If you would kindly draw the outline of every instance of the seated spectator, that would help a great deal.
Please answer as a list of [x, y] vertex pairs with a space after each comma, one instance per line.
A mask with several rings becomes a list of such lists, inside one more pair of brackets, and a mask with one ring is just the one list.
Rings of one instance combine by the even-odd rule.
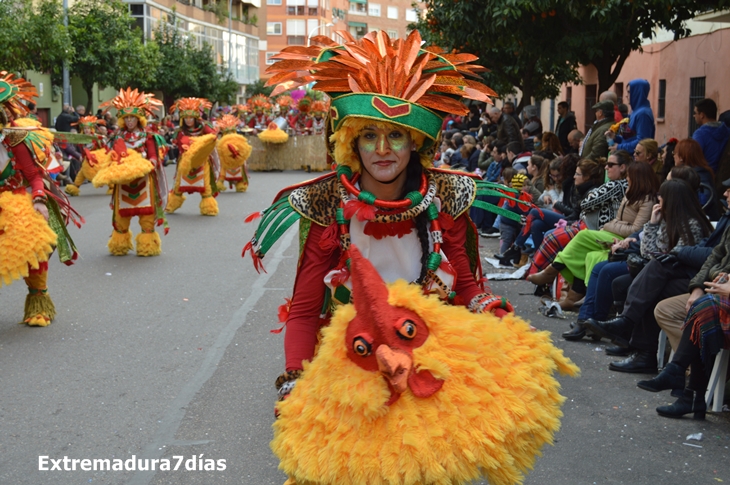
[[549, 165], [543, 157], [533, 154], [527, 162], [527, 173], [532, 186], [541, 196], [544, 190], [544, 179]]
[[532, 152], [527, 152], [521, 151], [523, 146], [514, 142], [511, 142], [506, 145], [507, 155], [513, 167], [517, 170], [526, 173], [527, 163]]
[[576, 129], [569, 132], [568, 139], [570, 150], [564, 154], [579, 154], [581, 146], [583, 142], [584, 137], [583, 133]]
[[639, 141], [634, 150], [634, 160], [637, 162], [647, 163], [651, 166], [659, 181], [661, 182], [666, 177], [662, 177], [663, 163], [659, 155], [659, 147], [657, 141], [650, 139], [646, 139]]
[[[540, 271], [547, 267], [554, 259], [557, 254], [562, 250], [579, 231], [586, 228], [594, 230], [601, 229], [605, 223], [615, 218], [621, 202], [624, 197], [627, 187], [626, 176], [628, 167], [632, 162], [631, 156], [627, 152], [621, 151], [610, 156], [607, 163], [609, 180], [605, 183], [594, 188], [590, 191], [580, 205], [580, 217], [576, 219], [577, 215], [574, 208], [572, 214], [563, 216], [570, 224], [555, 230], [538, 245], [533, 260], [534, 270]], [[567, 199], [564, 195], [563, 203], [554, 205], [554, 209], [562, 212]], [[600, 167], [602, 165], [592, 162]]]
[[527, 131], [527, 136], [535, 136], [541, 134], [543, 130], [543, 128], [541, 120], [537, 114], [537, 106], [527, 106], [524, 108], [525, 122], [523, 129]]
[[701, 148], [698, 142], [692, 139], [683, 139], [678, 142], [674, 150], [674, 161], [676, 166], [686, 165], [692, 168], [698, 173], [702, 186], [707, 189], [700, 194], [700, 202], [703, 207], [713, 203], [713, 198], [715, 198], [714, 181], [714, 176], [712, 170], [705, 159]]
[[535, 149], [534, 143], [534, 139], [529, 133], [527, 129], [523, 128], [522, 127], [521, 131], [526, 152], [527, 151], [531, 152]]
[[[558, 138], [554, 133], [550, 132], [545, 132], [542, 136], [541, 144], [540, 146], [543, 151], [548, 151], [553, 153], [557, 156], [564, 154], [563, 150]], [[569, 137], [570, 140], [570, 134]]]
[[[652, 212], [652, 220], [645, 226], [641, 246], [642, 254], [651, 258], [633, 282], [620, 317], [607, 321], [587, 320], [585, 324], [587, 328], [602, 337], [608, 338], [617, 345], [630, 348], [634, 351], [627, 359], [609, 364], [609, 370], [632, 373], [656, 373], [658, 338], [660, 330], [654, 317], [654, 307], [661, 299], [676, 295], [686, 287], [689, 269], [673, 264], [679, 261], [679, 254], [684, 247], [695, 246], [711, 233], [715, 235], [709, 222], [702, 211], [695, 193], [687, 183], [681, 180], [665, 181], [660, 190], [660, 204]], [[663, 277], [663, 281], [654, 280], [658, 276]]]
[[695, 131], [692, 135], [692, 138], [699, 143], [705, 159], [707, 163], [714, 173], [718, 172], [720, 159], [727, 143], [730, 138], [730, 128], [722, 122], [717, 121], [717, 104], [711, 99], [704, 99], [697, 102], [694, 106], [693, 116], [695, 121], [699, 127]]
[[542, 177], [543, 181], [543, 192], [538, 199], [537, 205], [546, 209], [552, 209], [554, 203], [562, 201], [563, 197], [563, 193], [561, 181], [562, 181], [560, 170], [563, 158], [556, 158], [548, 163], [546, 158], [543, 167], [547, 164], [547, 169], [541, 171], [545, 172]]
[[[714, 366], [714, 360], [721, 350], [727, 348], [730, 340], [730, 283], [726, 272], [721, 272], [710, 282], [704, 281], [706, 294], [692, 303], [685, 318], [681, 337], [671, 362], [655, 378], [638, 382], [637, 387], [654, 392], [672, 389], [672, 395], [679, 398], [672, 404], [655, 408], [658, 414], [665, 417], [677, 418], [693, 412], [693, 419], [704, 420], [706, 411], [705, 394], [709, 380], [709, 370]], [[685, 386], [685, 373], [691, 368], [689, 383]]]
[[[539, 285], [550, 284], [560, 272], [572, 288], [560, 306], [565, 310], [573, 310], [574, 304], [585, 296], [588, 279], [595, 264], [608, 258], [608, 247], [640, 230], [650, 218], [653, 206], [656, 212], [656, 195], [659, 184], [650, 167], [644, 164], [630, 164], [628, 168], [627, 180], [627, 189], [615, 218], [607, 223], [599, 230], [581, 230], [556, 256], [553, 263], [541, 272], [527, 277], [532, 282]], [[609, 171], [609, 178], [615, 178], [619, 171], [618, 165], [612, 167], [610, 162], [606, 164]], [[612, 177], [611, 171], [615, 172]]]

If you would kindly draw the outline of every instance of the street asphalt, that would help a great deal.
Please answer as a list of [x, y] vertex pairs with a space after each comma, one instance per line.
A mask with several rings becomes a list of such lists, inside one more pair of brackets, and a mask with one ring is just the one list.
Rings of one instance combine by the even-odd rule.
[[[199, 195], [190, 195], [182, 208], [169, 217], [170, 234], [163, 237], [162, 256], [150, 258], [110, 256], [105, 245], [111, 231], [111, 212], [105, 191], [86, 184], [72, 203], [87, 221], [81, 229], [70, 229], [82, 257], [69, 268], [54, 258], [50, 265], [49, 288], [59, 315], [49, 328], [30, 328], [20, 324], [26, 290], [22, 281], [0, 288], [0, 485], [73, 484], [95, 483], [137, 485], [209, 484], [280, 485], [286, 480], [269, 448], [275, 396], [274, 379], [284, 370], [283, 334], [275, 334], [278, 306], [291, 294], [298, 246], [295, 229], [286, 234], [264, 259], [267, 273], [256, 274], [250, 259], [241, 259], [241, 249], [253, 234], [254, 224], [243, 224], [245, 215], [266, 208], [280, 188], [313, 177], [305, 172], [252, 173], [248, 193], [224, 192], [218, 197], [219, 217], [199, 216]], [[708, 414], [705, 421], [659, 418], [654, 407], [674, 401], [667, 392], [654, 394], [638, 389], [635, 382], [648, 376], [617, 373], [608, 370], [607, 342], [566, 342], [560, 336], [571, 320], [548, 319], [538, 312], [539, 299], [532, 295], [533, 286], [525, 281], [492, 282], [493, 291], [509, 298], [518, 313], [539, 329], [553, 332], [553, 341], [583, 370], [579, 378], [560, 377], [566, 399], [561, 430], [527, 477], [524, 484], [585, 484], [670, 485], [730, 483], [730, 429], [728, 413]], [[83, 471], [78, 461], [75, 471], [50, 470], [56, 459], [90, 459], [129, 460], [133, 457], [171, 462], [171, 471]], [[481, 239], [483, 257], [497, 250], [497, 239]], [[688, 435], [702, 433], [702, 440], [687, 440]]]

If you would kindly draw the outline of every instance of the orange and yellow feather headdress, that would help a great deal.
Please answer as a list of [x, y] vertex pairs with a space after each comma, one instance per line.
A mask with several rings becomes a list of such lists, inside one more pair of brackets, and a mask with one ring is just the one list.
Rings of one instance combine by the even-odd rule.
[[315, 36], [312, 43], [323, 44], [308, 47], [296, 46], [288, 47], [272, 58], [277, 61], [265, 71], [272, 76], [266, 85], [277, 85], [272, 95], [313, 82], [313, 89], [327, 93], [332, 99], [330, 107], [331, 131], [336, 132], [345, 120], [352, 117], [391, 122], [421, 133], [428, 139], [418, 150], [430, 149], [438, 138], [443, 118], [447, 113], [466, 114], [469, 109], [460, 102], [462, 98], [491, 103], [490, 96], [497, 96], [492, 90], [480, 82], [479, 72], [487, 71], [484, 67], [472, 63], [479, 58], [471, 54], [461, 53], [448, 54], [438, 47], [422, 47], [419, 31], [412, 31], [406, 39], [390, 39], [384, 31], [371, 32], [358, 41], [344, 30], [338, 33], [345, 43], [339, 44], [324, 36]]
[[229, 114], [226, 114], [217, 120], [217, 126], [222, 133], [235, 133], [240, 121], [237, 117]]
[[268, 97], [264, 95], [259, 94], [252, 97], [248, 100], [248, 104], [251, 109], [255, 111], [267, 111], [271, 109], [271, 104]]
[[30, 111], [27, 104], [33, 102], [33, 98], [37, 98], [38, 96], [35, 86], [23, 78], [15, 78], [15, 74], [4, 71], [0, 71], [0, 104], [11, 111], [17, 118], [26, 116]]
[[127, 88], [125, 89], [120, 89], [119, 93], [112, 99], [101, 104], [100, 108], [107, 110], [112, 107], [117, 108], [117, 118], [122, 119], [127, 116], [134, 116], [138, 118], [140, 122], [140, 127], [145, 128], [147, 121], [147, 116], [155, 116], [155, 111], [159, 110], [164, 104], [155, 98], [153, 94], [141, 92], [136, 89]]
[[200, 118], [203, 110], [209, 109], [213, 106], [211, 102], [204, 98], [187, 97], [189, 98], [180, 98], [172, 105], [170, 111], [174, 112], [179, 110], [181, 120], [188, 117], [196, 118]]

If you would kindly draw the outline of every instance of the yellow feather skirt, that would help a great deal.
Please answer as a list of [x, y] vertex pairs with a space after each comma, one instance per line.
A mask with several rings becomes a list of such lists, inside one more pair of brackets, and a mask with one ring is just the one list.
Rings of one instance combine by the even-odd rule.
[[95, 187], [100, 187], [105, 185], [122, 184], [127, 184], [150, 173], [154, 168], [153, 163], [146, 159], [139, 153], [132, 149], [128, 149], [126, 156], [117, 161], [112, 158], [117, 153], [111, 152], [106, 156], [110, 158], [97, 172], [92, 181]]
[[[216, 146], [220, 160], [222, 169], [227, 170], [232, 170], [241, 167], [249, 157], [252, 151], [252, 147], [243, 136], [236, 134], [227, 134], [219, 139]], [[230, 147], [232, 146], [235, 149], [236, 157]]]
[[87, 180], [92, 181], [100, 170], [108, 165], [110, 161], [110, 158], [105, 149], [99, 149], [89, 152], [96, 158], [96, 162], [93, 167], [89, 163], [88, 159], [84, 158], [80, 171]]
[[305, 364], [303, 373], [290, 396], [278, 405], [280, 416], [274, 425], [274, 438], [270, 446], [280, 460], [280, 467], [296, 485], [387, 485], [463, 484], [485, 476], [491, 485], [522, 484], [525, 472], [531, 469], [544, 444], [551, 442], [560, 425], [562, 397], [554, 372], [576, 375], [580, 370], [552, 344], [549, 332], [531, 331], [529, 324], [512, 314], [500, 319], [491, 314], [475, 315], [464, 308], [444, 305], [437, 298], [423, 296], [419, 287], [400, 281], [389, 286], [389, 304], [415, 311], [429, 327], [429, 336], [422, 346], [413, 350], [414, 368], [428, 370], [436, 377], [445, 381], [443, 387], [429, 398], [417, 398], [408, 388], [392, 406], [385, 405], [391, 394], [380, 373], [363, 370], [348, 359], [346, 337], [347, 325], [355, 315], [354, 306], [348, 305], [338, 308], [330, 325], [322, 331], [321, 345], [313, 361]]
[[14, 194], [10, 192], [1, 192], [0, 197], [0, 286], [10, 284], [13, 280], [29, 276], [29, 267], [37, 269], [41, 263], [46, 262], [52, 253], [57, 240], [57, 236], [42, 216], [33, 208], [31, 194]]

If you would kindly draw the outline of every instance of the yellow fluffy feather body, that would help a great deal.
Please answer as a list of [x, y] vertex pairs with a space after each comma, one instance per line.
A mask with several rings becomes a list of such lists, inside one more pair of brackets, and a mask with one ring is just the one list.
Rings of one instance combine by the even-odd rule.
[[216, 134], [207, 134], [197, 137], [190, 137], [191, 143], [189, 147], [182, 156], [178, 168], [178, 173], [187, 173], [191, 170], [200, 168], [203, 164], [207, 162], [209, 157], [215, 149], [216, 145]]
[[37, 269], [42, 262], [46, 262], [52, 253], [57, 240], [57, 236], [42, 216], [34, 209], [30, 194], [14, 194], [8, 191], [0, 193], [0, 285], [9, 285], [13, 280], [28, 276], [29, 268]]
[[105, 185], [124, 184], [129, 183], [150, 173], [154, 168], [153, 163], [146, 159], [138, 152], [132, 149], [126, 150], [127, 156], [121, 158], [119, 162], [112, 159], [111, 151], [107, 156], [109, 160], [106, 165], [100, 168], [92, 180], [94, 187], [100, 187]]
[[98, 172], [109, 164], [110, 160], [107, 150], [102, 148], [89, 152], [96, 158], [96, 162], [93, 167], [89, 163], [88, 159], [84, 158], [81, 168], [81, 172], [86, 180], [92, 181]]
[[[217, 145], [217, 149], [219, 156], [222, 169], [227, 170], [232, 170], [241, 167], [249, 157], [252, 151], [252, 147], [243, 136], [234, 133], [225, 135], [218, 140]], [[237, 152], [238, 156], [234, 157], [229, 148], [229, 145], [233, 146]]]
[[532, 331], [526, 322], [512, 314], [500, 319], [491, 314], [475, 315], [464, 308], [444, 305], [435, 297], [425, 297], [417, 286], [399, 281], [389, 286], [389, 304], [415, 311], [429, 328], [429, 338], [413, 352], [414, 369], [428, 370], [436, 377], [445, 381], [443, 387], [429, 398], [417, 398], [407, 389], [392, 406], [385, 405], [391, 394], [381, 373], [364, 370], [348, 359], [346, 337], [347, 326], [357, 312], [352, 304], [338, 308], [329, 326], [323, 329], [320, 348], [311, 363], [305, 363], [304, 370], [289, 398], [279, 404], [280, 418], [275, 422], [272, 449], [280, 460], [280, 468], [291, 477], [289, 482], [301, 485], [347, 484], [388, 485], [463, 484], [485, 475], [491, 485], [522, 483], [525, 472], [531, 469], [542, 446], [552, 440], [560, 425], [562, 397], [553, 372], [576, 375], [580, 370], [552, 344], [549, 333]]

